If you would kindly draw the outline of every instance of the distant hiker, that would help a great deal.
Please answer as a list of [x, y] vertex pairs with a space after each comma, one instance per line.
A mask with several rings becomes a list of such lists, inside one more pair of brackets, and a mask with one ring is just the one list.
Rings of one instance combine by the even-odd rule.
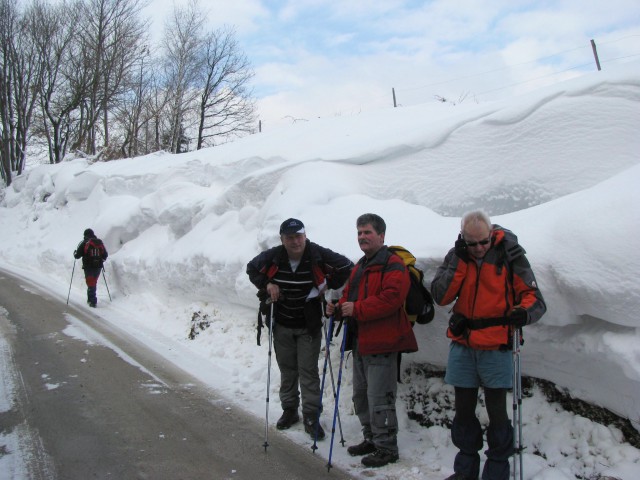
[[359, 444], [348, 447], [348, 453], [353, 456], [364, 456], [361, 463], [368, 467], [380, 467], [399, 460], [397, 440], [398, 426], [396, 411], [398, 352], [414, 352], [419, 349], [409, 320], [403, 307], [410, 288], [410, 277], [404, 261], [384, 244], [386, 225], [383, 219], [376, 214], [368, 213], [359, 217], [356, 222], [358, 243], [364, 255], [357, 263], [336, 307], [330, 303], [327, 307], [328, 315], [338, 311], [347, 321], [347, 329], [354, 334], [352, 345], [353, 355], [353, 400], [355, 412], [361, 423], [364, 440]]
[[320, 382], [318, 364], [322, 338], [323, 294], [326, 289], [337, 289], [342, 288], [354, 264], [346, 257], [307, 240], [304, 224], [300, 220], [289, 218], [282, 223], [279, 231], [282, 244], [262, 252], [248, 263], [246, 271], [250, 280], [259, 290], [258, 295], [263, 302], [269, 300], [275, 303], [275, 325], [273, 329], [273, 339], [277, 362], [280, 370], [281, 382], [279, 394], [283, 412], [276, 425], [279, 430], [287, 429], [299, 421], [298, 407], [302, 396], [302, 409], [305, 432], [314, 440], [317, 428], [317, 440], [325, 438], [325, 433], [318, 423], [320, 408]]
[[443, 263], [437, 270], [431, 286], [433, 298], [440, 305], [455, 303], [446, 336], [451, 339], [445, 381], [455, 387], [455, 415], [451, 430], [452, 443], [459, 449], [454, 462], [454, 473], [448, 480], [478, 479], [480, 464], [479, 452], [483, 446], [483, 436], [480, 423], [475, 413], [480, 385], [484, 388], [485, 401], [488, 417], [486, 461], [482, 473], [482, 480], [507, 480], [509, 476], [509, 458], [514, 451], [513, 428], [507, 413], [506, 394], [513, 385], [512, 338], [513, 330], [538, 321], [546, 311], [546, 306], [523, 248], [518, 244], [516, 235], [498, 225], [492, 225], [487, 214], [482, 211], [471, 211], [462, 216], [460, 233], [454, 247], [447, 253]]
[[101, 239], [97, 238], [92, 229], [89, 228], [84, 231], [84, 238], [78, 245], [73, 254], [75, 259], [82, 258], [82, 262], [87, 286], [87, 301], [90, 306], [95, 308], [97, 305], [97, 297], [96, 293], [98, 280], [103, 268], [103, 263], [109, 255]]

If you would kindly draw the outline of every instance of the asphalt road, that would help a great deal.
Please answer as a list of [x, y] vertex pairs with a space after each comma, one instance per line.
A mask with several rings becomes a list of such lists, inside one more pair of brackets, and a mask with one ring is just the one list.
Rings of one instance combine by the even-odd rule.
[[[2, 374], [14, 376], [14, 404], [6, 411], [0, 411], [0, 435], [19, 433], [21, 452], [6, 451], [0, 438], [0, 455], [21, 455], [26, 466], [19, 479], [74, 480], [103, 479], [118, 480], [141, 479], [159, 480], [170, 479], [279, 479], [352, 478], [334, 467], [328, 473], [325, 459], [286, 439], [274, 429], [269, 430], [269, 445], [265, 453], [264, 423], [242, 412], [135, 340], [99, 320], [91, 311], [70, 306], [26, 281], [0, 270], [0, 334], [7, 346]], [[72, 334], [79, 321], [106, 341], [92, 342], [90, 338]]]

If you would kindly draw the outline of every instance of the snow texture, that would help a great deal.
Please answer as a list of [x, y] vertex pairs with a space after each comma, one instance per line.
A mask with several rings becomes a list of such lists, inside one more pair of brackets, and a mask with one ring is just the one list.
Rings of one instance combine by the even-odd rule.
[[[67, 295], [73, 263], [72, 253], [85, 228], [92, 227], [110, 251], [106, 271], [112, 302], [101, 281], [96, 315], [135, 336], [212, 387], [240, 409], [264, 417], [268, 341], [256, 346], [256, 295], [245, 273], [246, 263], [263, 249], [279, 244], [278, 225], [289, 216], [304, 221], [309, 239], [356, 260], [361, 256], [356, 239], [355, 219], [364, 212], [375, 212], [387, 220], [387, 244], [401, 244], [415, 254], [429, 281], [458, 234], [462, 212], [481, 207], [488, 211], [493, 221], [516, 233], [532, 265], [549, 310], [539, 323], [526, 328], [522, 359], [523, 374], [547, 380], [574, 397], [608, 409], [640, 427], [640, 290], [638, 286], [640, 261], [640, 63], [588, 75], [507, 101], [489, 104], [428, 104], [297, 124], [208, 149], [179, 155], [156, 153], [144, 157], [101, 163], [78, 158], [58, 165], [33, 165], [1, 193], [0, 266], [35, 280], [63, 299]], [[640, 451], [624, 442], [620, 430], [565, 411], [555, 402], [549, 403], [536, 388], [523, 402], [526, 479], [557, 480], [614, 476], [624, 480], [640, 479]], [[335, 440], [332, 462], [362, 478], [397, 479], [439, 479], [451, 474], [455, 452], [445, 423], [453, 412], [436, 410], [453, 392], [439, 377], [427, 378], [412, 371], [398, 391], [400, 462], [375, 471], [367, 471]], [[434, 322], [416, 328], [420, 351], [403, 357], [403, 365], [419, 369], [426, 364], [443, 368], [447, 358], [446, 320], [450, 307], [438, 308]], [[360, 442], [359, 423], [351, 408], [351, 359], [347, 359], [340, 399], [341, 422], [347, 444]], [[325, 382], [323, 426], [330, 432], [333, 408], [331, 382]], [[84, 281], [78, 267], [71, 286], [71, 303], [84, 305]], [[274, 433], [311, 446], [301, 427]], [[408, 413], [438, 417], [435, 425], [425, 428]], [[270, 395], [276, 400], [280, 375], [274, 362]], [[12, 388], [5, 374], [3, 411], [11, 404]], [[15, 472], [22, 468], [11, 455], [0, 456], [0, 470], [10, 462]], [[330, 353], [335, 376], [340, 359], [336, 340]], [[13, 452], [16, 439], [5, 432], [0, 439]], [[328, 457], [329, 440], [324, 440], [316, 454]], [[272, 402], [271, 421], [281, 414], [277, 402]], [[480, 418], [486, 424], [486, 411], [479, 407]], [[421, 405], [430, 405], [431, 412], [420, 412]], [[432, 395], [437, 403], [421, 402]]]

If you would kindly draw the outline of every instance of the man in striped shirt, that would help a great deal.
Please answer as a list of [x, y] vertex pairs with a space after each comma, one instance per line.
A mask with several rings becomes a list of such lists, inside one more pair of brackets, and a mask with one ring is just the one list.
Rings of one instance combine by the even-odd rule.
[[307, 240], [304, 223], [297, 219], [291, 218], [284, 221], [279, 229], [281, 245], [268, 249], [257, 256], [248, 263], [247, 270], [250, 280], [259, 290], [259, 297], [275, 302], [275, 324], [273, 328], [273, 339], [277, 362], [280, 370], [281, 382], [279, 394], [283, 412], [276, 425], [278, 429], [287, 429], [299, 421], [298, 409], [301, 399], [305, 432], [314, 439], [317, 431], [317, 440], [325, 438], [325, 432], [318, 423], [320, 408], [320, 382], [318, 364], [322, 335], [323, 300], [325, 289], [340, 289], [349, 277], [353, 264], [348, 258]]

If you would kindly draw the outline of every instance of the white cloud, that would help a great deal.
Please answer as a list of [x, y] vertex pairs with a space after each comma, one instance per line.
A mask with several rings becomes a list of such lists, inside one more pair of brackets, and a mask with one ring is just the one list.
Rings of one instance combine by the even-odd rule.
[[[258, 115], [266, 125], [276, 125], [284, 116], [311, 118], [373, 110], [392, 105], [391, 88], [395, 89], [398, 103], [405, 106], [432, 101], [435, 96], [458, 99], [464, 97], [485, 102], [525, 92], [591, 71], [596, 67], [589, 39], [596, 39], [603, 69], [614, 63], [632, 61], [640, 56], [640, 12], [633, 1], [590, 2], [568, 1], [553, 2], [465, 0], [461, 2], [433, 1], [292, 0], [275, 2], [252, 0], [227, 1], [218, 0], [200, 4], [209, 11], [212, 28], [228, 23], [237, 27], [239, 43], [257, 73], [252, 83], [258, 102]], [[169, 12], [171, 1], [156, 1], [149, 10], [156, 20]]]

